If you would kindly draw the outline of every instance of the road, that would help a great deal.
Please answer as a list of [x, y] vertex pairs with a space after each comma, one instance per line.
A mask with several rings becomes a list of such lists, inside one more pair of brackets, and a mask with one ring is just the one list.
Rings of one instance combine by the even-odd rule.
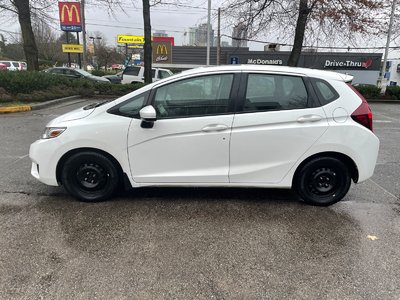
[[291, 192], [286, 190], [194, 188], [144, 188], [125, 193], [112, 201], [94, 204], [79, 203], [66, 194], [62, 188], [45, 186], [30, 176], [30, 162], [27, 155], [30, 143], [37, 139], [48, 121], [56, 116], [84, 104], [78, 103], [35, 111], [0, 116], [0, 299], [400, 299], [400, 120], [400, 105], [384, 104], [373, 104], [375, 131], [382, 143], [375, 174], [370, 181], [353, 186], [344, 200], [328, 208], [314, 207], [299, 203]]

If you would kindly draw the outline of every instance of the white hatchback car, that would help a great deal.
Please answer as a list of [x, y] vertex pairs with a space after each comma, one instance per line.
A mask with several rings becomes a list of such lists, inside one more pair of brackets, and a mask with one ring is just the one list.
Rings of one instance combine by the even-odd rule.
[[245, 65], [201, 68], [184, 72], [146, 86], [112, 102], [93, 104], [58, 117], [48, 124], [41, 138], [30, 146], [31, 174], [44, 183], [56, 186], [62, 184], [70, 194], [83, 201], [99, 201], [109, 198], [122, 184], [129, 187], [156, 186], [213, 186], [238, 187], [293, 188], [304, 202], [316, 205], [330, 205], [342, 199], [347, 193], [351, 183], [364, 181], [372, 176], [378, 155], [379, 141], [372, 131], [372, 113], [366, 101], [347, 82], [353, 78], [348, 75], [318, 70], [284, 67]]

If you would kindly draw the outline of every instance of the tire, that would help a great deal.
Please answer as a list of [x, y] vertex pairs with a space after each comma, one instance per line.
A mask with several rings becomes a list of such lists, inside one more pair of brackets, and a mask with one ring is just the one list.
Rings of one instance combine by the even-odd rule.
[[351, 184], [351, 177], [348, 167], [339, 159], [332, 157], [319, 157], [307, 162], [299, 171], [295, 179], [294, 189], [303, 201], [309, 204], [319, 206], [329, 206], [341, 200], [347, 193]]
[[86, 202], [96, 202], [103, 201], [111, 197], [119, 184], [120, 178], [118, 169], [114, 163], [107, 157], [99, 153], [88, 151], [76, 153], [67, 159], [63, 166], [61, 177], [61, 181], [66, 191], [79, 200]]

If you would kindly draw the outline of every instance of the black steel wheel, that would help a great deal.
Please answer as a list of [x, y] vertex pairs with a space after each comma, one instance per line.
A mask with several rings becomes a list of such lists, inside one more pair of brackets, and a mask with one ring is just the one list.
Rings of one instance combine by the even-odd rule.
[[347, 193], [351, 184], [351, 177], [347, 166], [339, 159], [332, 157], [319, 157], [307, 162], [299, 171], [296, 176], [294, 184], [294, 188], [302, 200], [309, 204], [320, 206], [327, 206], [335, 203], [341, 200]]
[[119, 174], [118, 169], [110, 159], [104, 155], [96, 152], [85, 151], [83, 152], [76, 153], [67, 159], [63, 167], [61, 178], [62, 183], [67, 191], [72, 195], [81, 201], [94, 202], [106, 200], [112, 196], [118, 186], [120, 177]]

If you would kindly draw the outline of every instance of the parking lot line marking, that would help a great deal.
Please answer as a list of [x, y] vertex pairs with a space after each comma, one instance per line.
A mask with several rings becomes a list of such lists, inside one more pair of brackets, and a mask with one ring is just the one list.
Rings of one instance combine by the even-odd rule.
[[392, 121], [384, 120], [375, 120], [372, 122], [379, 123], [392, 123]]
[[371, 179], [367, 179], [370, 181], [380, 188], [382, 190], [394, 198], [394, 199], [398, 200], [399, 198], [393, 194], [377, 183], [373, 180]]

